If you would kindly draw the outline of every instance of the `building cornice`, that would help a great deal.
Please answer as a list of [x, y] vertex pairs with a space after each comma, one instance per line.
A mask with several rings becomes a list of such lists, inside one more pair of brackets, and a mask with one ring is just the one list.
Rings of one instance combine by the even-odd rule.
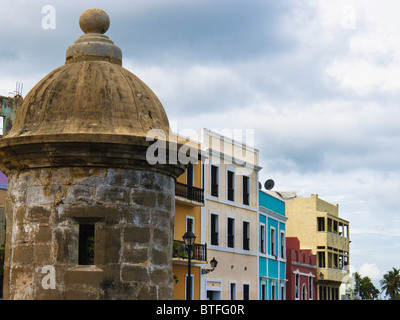
[[210, 156], [209, 157], [213, 156], [217, 157], [226, 161], [226, 164], [233, 164], [242, 167], [254, 169], [255, 171], [259, 171], [263, 168], [262, 167], [256, 164], [243, 160], [237, 158], [215, 150], [210, 148], [206, 149], [206, 153]]
[[288, 219], [288, 217], [282, 215], [270, 210], [265, 208], [266, 207], [259, 206], [259, 213], [264, 215], [266, 216], [270, 216], [282, 222], [286, 222]]

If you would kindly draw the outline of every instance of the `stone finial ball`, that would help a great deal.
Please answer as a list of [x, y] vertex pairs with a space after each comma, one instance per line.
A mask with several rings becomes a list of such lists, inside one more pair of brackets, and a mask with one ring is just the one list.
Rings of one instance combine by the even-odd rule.
[[90, 33], [95, 33], [104, 34], [108, 29], [110, 24], [110, 20], [108, 15], [103, 9], [91, 8], [93, 9], [88, 9], [83, 12], [80, 17], [79, 22], [80, 27], [85, 34]]

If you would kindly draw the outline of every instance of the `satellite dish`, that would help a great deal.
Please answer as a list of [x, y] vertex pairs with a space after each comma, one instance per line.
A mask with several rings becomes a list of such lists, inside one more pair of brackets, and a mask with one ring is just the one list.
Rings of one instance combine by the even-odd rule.
[[265, 189], [267, 190], [271, 190], [274, 186], [274, 181], [272, 179], [268, 179], [270, 180], [267, 180], [264, 184]]

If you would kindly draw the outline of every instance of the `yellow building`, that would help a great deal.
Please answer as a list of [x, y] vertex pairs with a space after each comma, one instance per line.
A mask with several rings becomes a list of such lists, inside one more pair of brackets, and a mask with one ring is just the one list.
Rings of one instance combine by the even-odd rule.
[[[218, 261], [218, 265], [213, 272], [206, 273], [202, 285], [202, 299], [242, 300], [247, 299], [256, 300], [258, 296], [258, 243], [257, 239], [258, 225], [258, 175], [260, 168], [258, 164], [258, 150], [252, 147], [223, 136], [208, 129], [202, 129], [201, 133], [203, 150], [208, 154], [204, 169], [205, 206], [202, 210], [203, 234], [207, 244], [209, 260], [214, 258]], [[210, 270], [210, 264], [204, 267]]]
[[349, 222], [339, 217], [338, 210], [338, 205], [331, 204], [319, 198], [317, 194], [312, 194], [311, 197], [295, 197], [290, 201], [286, 201], [286, 215], [288, 219], [286, 223], [286, 233], [287, 237], [297, 237], [300, 241], [302, 249], [311, 249], [312, 253], [317, 255], [317, 272], [318, 300], [339, 300], [339, 288], [349, 272]]
[[[192, 299], [196, 300], [200, 300], [201, 266], [207, 263], [207, 247], [201, 239], [201, 209], [204, 205], [203, 176], [203, 165], [200, 159], [197, 163], [189, 165], [185, 172], [178, 178], [175, 187], [175, 220], [174, 233], [173, 258], [174, 288], [173, 300], [186, 300], [186, 288], [188, 279], [188, 259], [184, 244], [182, 237], [188, 231], [192, 231], [196, 236], [193, 255], [191, 260], [192, 290]], [[199, 143], [178, 137], [179, 142], [197, 149], [199, 153], [199, 159], [201, 155]]]

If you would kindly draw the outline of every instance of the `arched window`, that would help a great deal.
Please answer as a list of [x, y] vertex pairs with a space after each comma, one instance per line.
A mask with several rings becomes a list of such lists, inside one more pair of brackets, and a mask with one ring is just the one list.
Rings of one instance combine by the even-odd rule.
[[307, 293], [306, 286], [304, 283], [302, 287], [301, 300], [307, 300]]

